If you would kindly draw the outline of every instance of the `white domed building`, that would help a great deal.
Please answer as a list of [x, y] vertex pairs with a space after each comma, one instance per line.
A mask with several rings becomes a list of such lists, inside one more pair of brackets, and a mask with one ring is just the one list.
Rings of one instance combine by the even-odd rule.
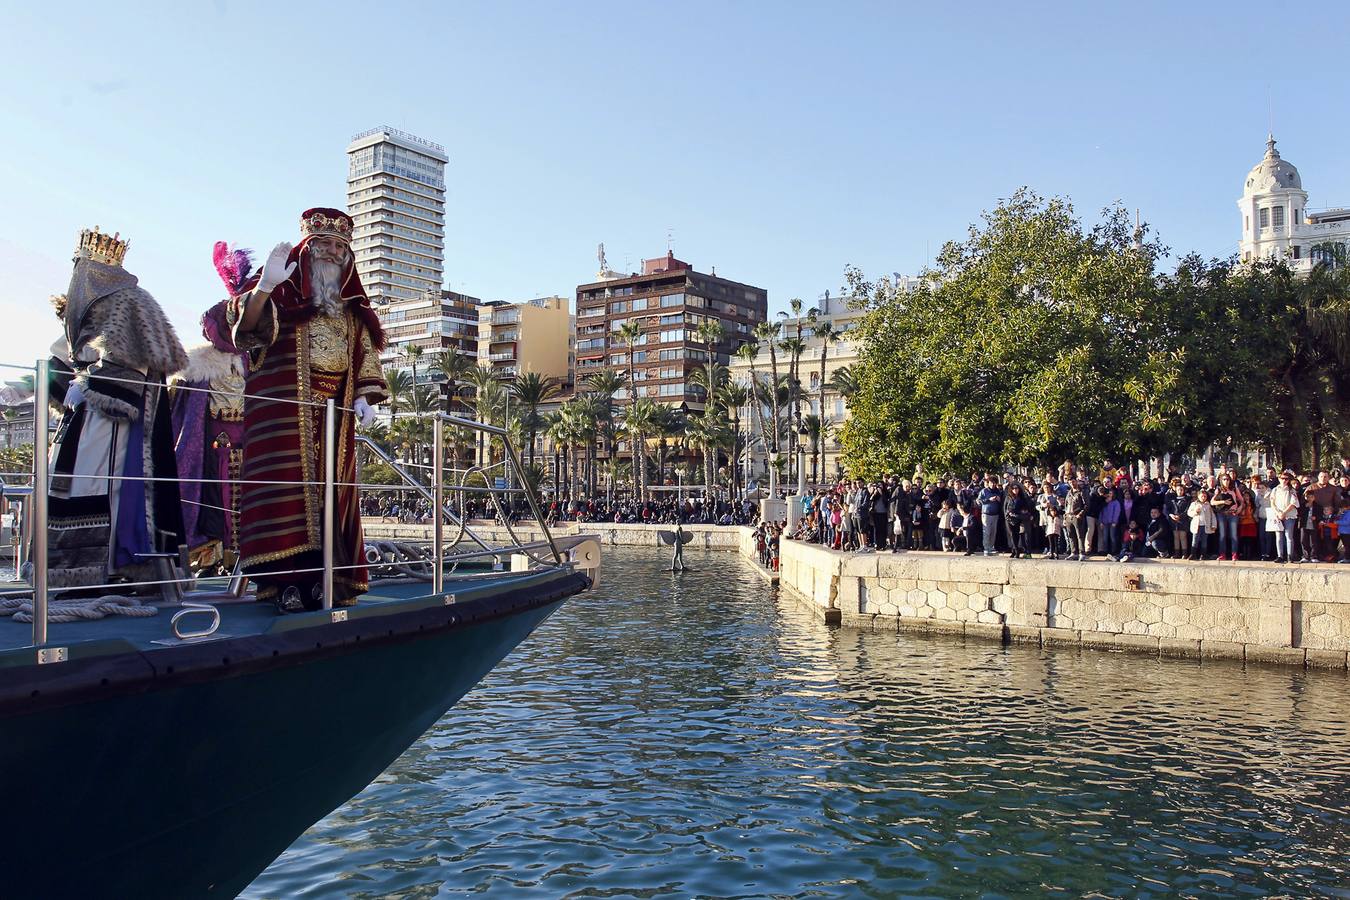
[[1242, 198], [1238, 202], [1242, 217], [1243, 229], [1239, 249], [1241, 261], [1248, 262], [1263, 258], [1283, 257], [1298, 271], [1308, 271], [1317, 262], [1329, 257], [1328, 248], [1338, 247], [1341, 253], [1350, 254], [1350, 209], [1342, 208], [1308, 211], [1306, 205], [1308, 194], [1303, 188], [1300, 174], [1295, 166], [1283, 159], [1275, 147], [1275, 139], [1269, 135], [1265, 156], [1247, 175]]

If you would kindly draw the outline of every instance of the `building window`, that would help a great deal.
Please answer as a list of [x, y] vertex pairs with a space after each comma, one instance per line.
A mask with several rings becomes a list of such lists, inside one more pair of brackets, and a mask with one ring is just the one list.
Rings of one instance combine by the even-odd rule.
[[1244, 216], [1244, 231], [1250, 231], [1250, 216]]
[[678, 306], [684, 303], [684, 294], [677, 294], [663, 295], [660, 299], [660, 306], [663, 308]]
[[1272, 209], [1273, 215], [1273, 225], [1276, 227], [1281, 227], [1285, 224], [1284, 207], [1276, 207]]
[[1297, 226], [1302, 224], [1302, 217], [1300, 208], [1295, 208], [1293, 215], [1293, 224]]
[[1262, 229], [1268, 228], [1270, 224], [1270, 208], [1261, 208], [1259, 211], [1259, 227]]
[[1294, 245], [1292, 249], [1293, 251], [1293, 259], [1297, 260], [1301, 258], [1301, 247], [1298, 245]]

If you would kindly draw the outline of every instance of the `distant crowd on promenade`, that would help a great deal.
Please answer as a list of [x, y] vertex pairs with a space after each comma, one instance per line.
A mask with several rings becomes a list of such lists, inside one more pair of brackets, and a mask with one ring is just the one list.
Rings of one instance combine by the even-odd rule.
[[[751, 525], [758, 521], [759, 509], [757, 502], [747, 500], [734, 502], [723, 498], [705, 498], [691, 495], [639, 501], [629, 498], [608, 499], [604, 497], [567, 499], [545, 496], [542, 502], [546, 521], [551, 525], [562, 522], [652, 524], [690, 524]], [[363, 502], [363, 515], [380, 519], [383, 523], [430, 524], [432, 520], [431, 504], [420, 496], [401, 500], [395, 496], [368, 495]], [[479, 496], [465, 501], [464, 510], [467, 519], [500, 520], [500, 514], [489, 497]], [[507, 503], [507, 512], [512, 522], [530, 518], [531, 512], [526, 501], [516, 498]]]
[[935, 551], [1083, 560], [1095, 557], [1122, 560], [1138, 557], [1231, 561], [1264, 560], [1286, 563], [1350, 562], [1350, 471], [1297, 472], [1269, 470], [1244, 476], [1223, 466], [1212, 475], [1174, 474], [1166, 478], [1137, 477], [1108, 460], [1090, 472], [1070, 462], [1037, 477], [1004, 472], [972, 472], [969, 477], [890, 476], [876, 481], [844, 480], [806, 496], [797, 528], [788, 537], [850, 551]]

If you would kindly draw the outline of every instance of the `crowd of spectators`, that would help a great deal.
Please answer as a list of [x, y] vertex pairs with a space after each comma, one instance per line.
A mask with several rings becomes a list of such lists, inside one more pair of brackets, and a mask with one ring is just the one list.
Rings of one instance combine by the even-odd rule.
[[758, 519], [758, 504], [748, 500], [735, 502], [722, 498], [689, 497], [668, 497], [640, 502], [632, 499], [618, 499], [610, 503], [604, 497], [571, 500], [553, 499], [547, 505], [547, 513], [550, 523], [557, 521], [602, 522], [649, 524], [672, 524], [678, 522], [689, 524], [753, 525]]
[[[754, 502], [686, 496], [657, 499], [640, 502], [627, 497], [611, 501], [603, 497], [571, 500], [545, 497], [542, 510], [549, 525], [559, 522], [673, 524], [680, 521], [689, 524], [752, 525], [758, 520], [759, 506]], [[373, 494], [363, 498], [363, 515], [379, 519], [382, 523], [429, 524], [432, 520], [430, 503], [416, 494], [412, 498]], [[464, 513], [469, 520], [501, 520], [494, 502], [486, 495], [465, 500]], [[506, 504], [512, 523], [531, 515], [526, 501], [517, 497]]]
[[1039, 477], [1003, 472], [971, 473], [970, 477], [902, 478], [893, 475], [877, 481], [844, 480], [804, 497], [799, 525], [790, 537], [852, 551], [917, 550], [1084, 560], [1095, 557], [1125, 560], [1136, 557], [1350, 563], [1350, 470], [1299, 474], [1272, 469], [1243, 477], [1224, 466], [1211, 475], [1183, 474], [1153, 479], [1107, 461], [1093, 473], [1069, 463]]

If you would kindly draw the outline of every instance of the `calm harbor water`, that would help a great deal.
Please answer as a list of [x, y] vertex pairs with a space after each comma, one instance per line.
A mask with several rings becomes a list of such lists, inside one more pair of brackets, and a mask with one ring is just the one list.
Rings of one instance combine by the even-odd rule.
[[1350, 682], [1343, 675], [1066, 650], [1045, 652], [933, 637], [829, 629], [774, 593], [733, 554], [689, 554], [693, 572], [672, 577], [653, 553], [607, 549], [603, 585], [566, 605], [371, 786], [309, 831], [250, 886], [245, 897], [425, 897], [477, 893], [565, 897], [851, 897], [1315, 895], [1350, 897]]

